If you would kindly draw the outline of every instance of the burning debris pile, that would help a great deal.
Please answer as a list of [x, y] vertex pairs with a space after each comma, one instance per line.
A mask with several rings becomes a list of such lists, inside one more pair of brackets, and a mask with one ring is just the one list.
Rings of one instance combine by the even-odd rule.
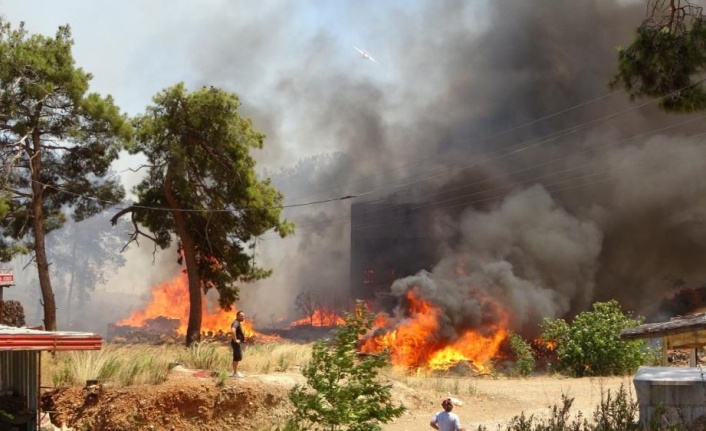
[[180, 323], [179, 319], [170, 318], [162, 316], [145, 320], [144, 325], [140, 326], [123, 325], [113, 324], [109, 325], [107, 337], [108, 341], [119, 343], [123, 342], [136, 343], [166, 343], [179, 341], [179, 335], [178, 330]]
[[405, 292], [393, 315], [382, 313], [377, 315], [372, 332], [362, 343], [360, 349], [364, 353], [379, 353], [387, 350], [390, 354], [393, 365], [402, 366], [411, 370], [426, 369], [445, 371], [456, 371], [464, 369], [463, 374], [479, 374], [484, 372], [489, 361], [502, 357], [501, 346], [508, 335], [509, 316], [498, 303], [489, 298], [483, 298], [483, 307], [489, 312], [478, 326], [468, 325], [461, 321], [456, 326], [443, 311], [441, 307], [421, 297], [422, 291], [413, 287]]
[[[190, 308], [186, 275], [182, 274], [170, 282], [158, 285], [152, 289], [150, 302], [141, 310], [132, 313], [129, 317], [108, 326], [107, 341], [119, 343], [175, 343], [184, 341]], [[308, 315], [287, 325], [284, 318], [277, 319], [279, 329], [275, 329], [275, 321], [273, 320], [271, 330], [266, 333], [255, 331], [253, 320], [247, 319], [241, 323], [248, 343], [272, 342], [281, 341], [283, 336], [299, 341], [308, 342], [328, 335], [330, 328], [344, 324], [341, 310], [331, 307], [319, 307], [309, 311]], [[204, 298], [202, 309], [201, 339], [212, 341], [227, 341], [231, 339], [230, 328], [237, 310], [226, 311], [219, 308], [210, 310]]]
[[292, 328], [298, 326], [304, 326], [308, 325], [314, 327], [331, 327], [343, 325], [345, 323], [340, 312], [336, 309], [325, 307], [321, 307], [315, 309], [310, 316], [302, 318], [291, 323], [288, 328]]
[[538, 338], [530, 341], [530, 346], [533, 355], [536, 360], [541, 363], [544, 362], [550, 362], [555, 361], [556, 357], [556, 346], [554, 342], [548, 341], [543, 340]]
[[[133, 313], [128, 317], [108, 327], [107, 341], [119, 343], [170, 343], [183, 342], [188, 324], [189, 306], [187, 282], [185, 274], [181, 274], [171, 282], [158, 285], [153, 288], [151, 294], [151, 300], [144, 309]], [[235, 310], [225, 311], [220, 308], [214, 311], [208, 309], [205, 301], [203, 301], [202, 316], [202, 339], [214, 341], [226, 341], [230, 339], [230, 327], [235, 317]], [[247, 342], [268, 342], [280, 340], [279, 336], [260, 333], [254, 330], [252, 320], [246, 320], [242, 323]]]

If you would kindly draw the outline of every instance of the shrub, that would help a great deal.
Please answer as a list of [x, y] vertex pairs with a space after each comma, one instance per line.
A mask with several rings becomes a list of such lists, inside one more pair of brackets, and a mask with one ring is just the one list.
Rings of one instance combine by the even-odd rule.
[[510, 333], [509, 338], [510, 346], [516, 357], [515, 368], [516, 375], [527, 376], [534, 370], [536, 362], [531, 347], [528, 342], [519, 335], [515, 333]]
[[[638, 412], [638, 404], [631, 399], [627, 390], [622, 386], [613, 397], [609, 391], [605, 394], [601, 394], [601, 400], [600, 405], [596, 407], [591, 421], [580, 412], [571, 413], [574, 399], [563, 394], [560, 406], [556, 404], [550, 407], [550, 413], [545, 417], [527, 416], [524, 412], [512, 418], [505, 426], [505, 431], [639, 431], [643, 429], [636, 419]], [[646, 428], [650, 431], [662, 431], [658, 424], [651, 424]], [[480, 425], [477, 431], [488, 431], [487, 427]], [[669, 428], [673, 431], [680, 431], [685, 428]], [[498, 431], [502, 430], [499, 425]]]
[[553, 320], [545, 318], [541, 324], [542, 339], [556, 344], [557, 370], [576, 377], [591, 376], [622, 375], [634, 372], [639, 366], [646, 362], [650, 354], [644, 340], [624, 341], [619, 338], [620, 331], [626, 328], [636, 326], [642, 323], [642, 319], [633, 319], [622, 311], [617, 301], [613, 300], [604, 303], [598, 302], [593, 305], [593, 310], [578, 314], [571, 325], [561, 319]]
[[345, 325], [339, 328], [330, 344], [322, 340], [314, 345], [310, 362], [303, 368], [302, 373], [307, 379], [307, 386], [297, 385], [290, 392], [290, 398], [295, 408], [293, 418], [289, 420], [284, 429], [288, 431], [300, 430], [323, 431], [372, 431], [381, 430], [379, 423], [387, 423], [403, 414], [404, 406], [394, 406], [391, 400], [391, 386], [379, 382], [378, 377], [379, 370], [389, 364], [386, 356], [369, 356], [362, 358], [357, 357], [356, 348], [359, 338], [372, 327], [372, 318], [363, 303], [358, 303], [355, 313], [345, 316]]

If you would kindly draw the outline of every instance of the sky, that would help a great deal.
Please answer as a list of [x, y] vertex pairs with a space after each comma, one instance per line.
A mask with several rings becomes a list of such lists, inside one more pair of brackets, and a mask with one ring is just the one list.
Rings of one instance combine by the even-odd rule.
[[[400, 295], [414, 286], [447, 310], [452, 324], [482, 321], [477, 301], [468, 301], [468, 286], [511, 304], [515, 328], [528, 331], [542, 317], [562, 317], [587, 309], [593, 301], [615, 298], [639, 313], [655, 314], [671, 287], [668, 280], [682, 277], [695, 286], [704, 279], [699, 256], [706, 251], [705, 208], [701, 203], [705, 153], [699, 144], [700, 124], [695, 118], [663, 114], [650, 101], [632, 101], [623, 93], [607, 86], [615, 73], [616, 49], [629, 43], [646, 10], [642, 1], [594, 0], [460, 1], [274, 1], [263, 3], [236, 1], [0, 1], [0, 11], [13, 25], [25, 20], [28, 31], [51, 35], [59, 25], [71, 24], [76, 63], [94, 76], [90, 90], [109, 95], [130, 115], [141, 113], [157, 92], [182, 80], [191, 89], [214, 85], [239, 94], [243, 112], [267, 137], [264, 149], [254, 154], [261, 174], [271, 176], [291, 205], [356, 194], [356, 199], [288, 209], [284, 215], [298, 225], [296, 235], [283, 241], [268, 233], [258, 242], [256, 260], [275, 271], [270, 279], [243, 288], [242, 306], [259, 316], [291, 312], [295, 296], [303, 290], [343, 291], [349, 280], [350, 203], [369, 201], [411, 203], [432, 208], [432, 222], [423, 229], [434, 238], [437, 262], [430, 271], [399, 280], [393, 291]], [[126, 264], [100, 291], [121, 294], [130, 307], [139, 307], [151, 285], [174, 277], [178, 271], [169, 252], [153, 256], [150, 246], [126, 251]], [[139, 158], [123, 156], [115, 165], [129, 191], [139, 178], [125, 170], [140, 164]], [[353, 46], [368, 50], [378, 63], [363, 59]], [[27, 294], [18, 287], [9, 296]], [[455, 269], [463, 265], [465, 277]]]

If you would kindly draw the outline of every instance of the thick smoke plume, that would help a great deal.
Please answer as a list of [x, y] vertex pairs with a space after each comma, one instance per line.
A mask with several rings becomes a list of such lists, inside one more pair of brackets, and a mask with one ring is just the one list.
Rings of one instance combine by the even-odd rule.
[[[296, 136], [315, 136], [317, 141], [328, 142], [337, 155], [329, 159], [310, 159], [275, 179], [293, 202], [371, 192], [360, 199], [409, 203], [432, 210], [436, 223], [426, 228], [436, 236], [438, 262], [430, 271], [396, 281], [392, 293], [400, 296], [412, 286], [443, 309], [448, 328], [478, 324], [484, 317], [473, 295], [486, 295], [503, 299], [512, 312], [514, 329], [532, 333], [541, 317], [569, 317], [598, 300], [619, 299], [625, 308], [650, 316], [671, 289], [664, 277], [678, 276], [699, 284], [703, 273], [697, 264], [704, 252], [703, 205], [698, 201], [705, 152], [691, 136], [700, 132], [701, 122], [685, 117], [667, 116], [648, 101], [631, 103], [623, 92], [609, 93], [608, 85], [615, 70], [615, 47], [630, 42], [634, 28], [644, 16], [643, 5], [606, 0], [559, 3], [548, 1], [513, 2], [500, 0], [479, 7], [463, 2], [428, 3], [419, 15], [401, 11], [393, 31], [374, 39], [384, 69], [365, 76], [336, 68], [336, 64], [293, 66], [275, 88], [279, 99], [303, 115]], [[271, 246], [291, 245], [275, 264], [276, 284], [263, 283], [262, 291], [285, 290], [284, 305], [303, 289], [345, 293], [350, 245], [349, 206], [342, 202], [289, 211], [288, 216], [300, 225], [297, 237]], [[311, 39], [313, 53], [335, 57], [335, 36]]]
[[[395, 282], [393, 292], [400, 295], [413, 286], [443, 309], [448, 328], [477, 324], [487, 317], [474, 301], [483, 294], [502, 299], [511, 310], [514, 329], [532, 333], [541, 317], [569, 317], [599, 300], [618, 299], [625, 308], [651, 317], [671, 288], [665, 277], [680, 278], [695, 286], [703, 281], [702, 257], [706, 252], [705, 206], [702, 202], [706, 148], [698, 142], [704, 120], [664, 114], [650, 101], [630, 101], [624, 92], [610, 92], [608, 85], [616, 69], [616, 47], [629, 44], [645, 12], [642, 1], [586, 0], [559, 2], [553, 0], [435, 1], [384, 4], [372, 0], [300, 7], [291, 2], [242, 14], [235, 7], [193, 11], [197, 26], [187, 22], [159, 35], [182, 34], [186, 28], [193, 36], [188, 58], [195, 73], [191, 84], [220, 86], [241, 94], [244, 112], [269, 136], [258, 162], [286, 195], [288, 205], [354, 196], [349, 199], [286, 209], [286, 216], [297, 224], [297, 235], [284, 240], [266, 234], [256, 245], [256, 262], [274, 269], [272, 278], [243, 288], [243, 307], [262, 320], [295, 313], [295, 296], [310, 290], [334, 302], [345, 300], [348, 292], [352, 202], [393, 202], [423, 208], [432, 215], [422, 234], [433, 237], [434, 266]], [[303, 24], [313, 14], [332, 24], [312, 30]], [[352, 44], [370, 50], [380, 65], [361, 59]]]

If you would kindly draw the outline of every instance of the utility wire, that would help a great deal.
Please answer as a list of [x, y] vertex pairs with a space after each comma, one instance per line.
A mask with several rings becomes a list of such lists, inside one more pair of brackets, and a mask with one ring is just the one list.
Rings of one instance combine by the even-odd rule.
[[[550, 142], [595, 124], [599, 124], [648, 105], [689, 87], [703, 82], [706, 78], [692, 84], [660, 98], [653, 99], [636, 106], [593, 120], [536, 138], [531, 139], [520, 143], [506, 152], [480, 162], [475, 162], [459, 168], [466, 169], [514, 155], [525, 150]], [[372, 194], [416, 184], [425, 180], [449, 175], [449, 168], [444, 168], [442, 173], [423, 177], [387, 188], [378, 188], [355, 194], [348, 194], [344, 196], [302, 203], [263, 208], [243, 207], [236, 209], [174, 209], [161, 207], [138, 205], [132, 205], [132, 208], [149, 210], [164, 211], [197, 212], [228, 212], [257, 209], [281, 209], [302, 207], [352, 199]], [[603, 99], [612, 95], [608, 94], [588, 101], [538, 119], [495, 134], [490, 136], [498, 136], [558, 115]], [[81, 198], [116, 206], [121, 203], [101, 199], [91, 196], [82, 195], [54, 185], [31, 180], [49, 188]], [[126, 208], [118, 206], [118, 210]]]
[[[547, 178], [589, 166], [595, 162], [591, 161], [582, 165], [558, 171], [552, 172], [528, 179], [498, 186], [493, 188], [476, 191], [472, 193], [443, 200], [420, 204], [406, 210], [412, 211], [435, 206], [460, 199], [500, 189], [510, 189], [523, 184], [536, 182], [537, 180]], [[706, 114], [668, 126], [663, 127], [644, 133], [623, 139], [617, 142], [609, 142], [598, 147], [608, 147], [677, 127], [706, 118]], [[298, 223], [294, 221], [297, 227], [297, 232], [307, 231], [306, 227], [319, 227], [323, 224], [330, 226], [350, 223], [351, 215], [345, 216], [323, 222], [318, 221], [313, 223]], [[489, 201], [497, 200], [507, 195], [507, 193], [501, 193], [493, 196], [477, 199], [467, 200], [458, 205], [444, 206], [445, 210], [463, 206], [468, 206]], [[609, 168], [598, 172], [582, 175], [543, 185], [547, 187], [571, 181], [579, 180], [610, 172]], [[384, 207], [374, 208], [361, 214], [360, 217], [369, 217], [376, 212], [385, 212], [389, 208]], [[531, 169], [552, 162], [563, 159], [564, 157], [517, 170], [508, 174], [509, 175]], [[460, 189], [484, 182], [494, 180], [490, 178], [455, 188]], [[582, 183], [575, 187], [612, 180], [612, 176], [608, 178], [590, 183]], [[399, 223], [399, 219], [390, 222], [371, 226], [381, 226]], [[691, 139], [706, 135], [706, 131], [689, 137]], [[596, 146], [581, 151], [583, 152], [596, 152]], [[273, 237], [262, 236], [265, 241]], [[559, 191], [565, 188], [550, 190], [551, 191]], [[341, 220], [343, 223], [334, 223]], [[355, 228], [367, 228], [365, 226]]]
[[[595, 98], [544, 116], [509, 128], [495, 133], [478, 138], [473, 138], [460, 140], [457, 144], [470, 143], [480, 143], [512, 132], [558, 116], [605, 99], [625, 92], [625, 90], [621, 90], [611, 92]], [[402, 169], [414, 166], [418, 166], [429, 161], [428, 157], [414, 161], [368, 176], [343, 184], [335, 186], [333, 190], [340, 190], [345, 186], [349, 186], [364, 181]], [[295, 199], [306, 197], [316, 194], [321, 191], [331, 191], [333, 189], [321, 189], [304, 195], [297, 196]]]

